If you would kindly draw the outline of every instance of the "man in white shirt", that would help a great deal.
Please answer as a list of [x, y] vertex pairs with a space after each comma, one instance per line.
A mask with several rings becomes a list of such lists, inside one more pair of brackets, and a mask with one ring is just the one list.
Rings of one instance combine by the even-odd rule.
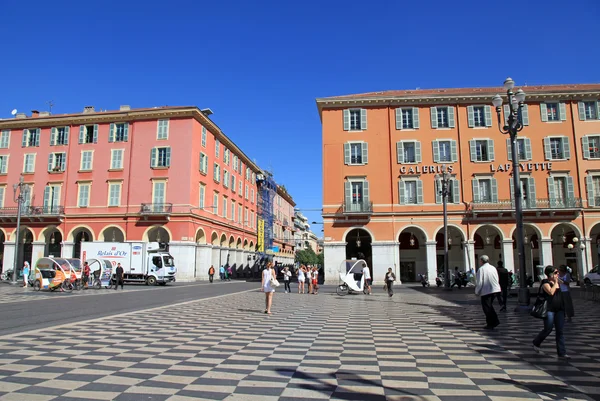
[[364, 278], [364, 283], [365, 289], [367, 292], [367, 294], [371, 295], [371, 280], [370, 271], [366, 264], [366, 262], [363, 266], [363, 270], [362, 271]]
[[486, 317], [486, 325], [483, 329], [492, 330], [500, 324], [498, 317], [493, 306], [493, 300], [496, 294], [501, 292], [498, 276], [497, 269], [489, 263], [489, 257], [483, 254], [480, 258], [480, 267], [476, 275], [476, 283], [475, 294], [481, 297], [481, 302], [484, 313]]

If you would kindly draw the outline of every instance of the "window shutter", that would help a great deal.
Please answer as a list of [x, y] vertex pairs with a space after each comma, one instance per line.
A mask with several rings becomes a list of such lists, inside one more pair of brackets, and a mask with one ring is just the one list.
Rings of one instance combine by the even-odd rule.
[[80, 125], [79, 132], [79, 137], [78, 142], [79, 144], [83, 144], [85, 140], [86, 130], [84, 125]]
[[35, 146], [38, 147], [39, 147], [40, 144], [41, 130], [40, 128], [36, 129], [35, 130]]
[[7, 162], [8, 156], [5, 156], [0, 158], [0, 171], [2, 174], [6, 174], [7, 172]]
[[487, 161], [494, 161], [495, 159], [495, 154], [494, 141], [490, 139], [488, 140], [487, 141], [488, 158], [489, 160]]
[[574, 181], [572, 176], [568, 176], [567, 179], [567, 204], [572, 205], [574, 201], [575, 197], [574, 192]]
[[551, 150], [550, 139], [549, 137], [545, 137], [543, 141], [544, 141], [544, 146], [545, 160], [551, 160], [552, 158]]
[[469, 140], [470, 155], [471, 161], [471, 162], [475, 162], [477, 161], [476, 142], [475, 140]]
[[157, 160], [157, 148], [152, 148], [151, 151], [151, 168], [156, 167], [157, 163], [156, 158]]
[[95, 124], [93, 130], [94, 128], [93, 135], [93, 143], [97, 143], [98, 141], [98, 124]]
[[405, 190], [404, 183], [401, 179], [398, 183], [399, 193], [399, 204], [404, 205], [405, 203]]
[[57, 129], [54, 127], [52, 127], [51, 130], [50, 144], [51, 146], [55, 146], [57, 142]]
[[367, 128], [367, 109], [360, 109], [361, 113], [361, 130], [366, 130]]
[[401, 108], [397, 108], [395, 109], [396, 123], [396, 128], [397, 130], [401, 130], [402, 128], [402, 110]]
[[559, 105], [559, 114], [561, 122], [566, 120], [566, 105], [564, 102], [560, 102]]
[[[171, 149], [172, 148], [168, 147], [166, 149], [166, 158], [165, 163], [167, 167], [170, 167], [171, 157]], [[235, 191], [235, 188], [234, 189]]]
[[525, 126], [529, 126], [528, 105], [526, 104], [525, 103], [521, 109], [521, 123]]
[[129, 123], [125, 123], [124, 126], [124, 142], [126, 142], [128, 141], [129, 129]]
[[585, 103], [583, 102], [578, 102], [578, 112], [580, 121], [584, 121], [586, 120], [585, 109]]
[[351, 183], [349, 182], [345, 182], [344, 185], [345, 199], [346, 209], [347, 209], [351, 206], [349, 206], [352, 202], [352, 194]]
[[398, 142], [397, 143], [397, 163], [400, 164], [404, 163], [403, 147], [403, 143], [400, 141]]
[[368, 204], [370, 200], [369, 187], [369, 182], [365, 180], [364, 182], [363, 180], [363, 204]]
[[600, 121], [600, 101], [597, 101], [596, 103], [597, 119], [599, 119]]
[[477, 179], [473, 179], [472, 182], [473, 197], [473, 201], [474, 203], [478, 203], [480, 199], [480, 197], [479, 184]]
[[468, 125], [470, 128], [474, 127], [474, 108], [473, 106], [469, 106], [467, 107], [468, 117]]
[[48, 212], [51, 206], [50, 193], [51, 195], [51, 188], [50, 186], [46, 186], [44, 190], [43, 201], [43, 206], [45, 211]]
[[416, 183], [417, 191], [417, 204], [422, 204], [424, 203], [423, 194], [423, 184], [422, 180], [418, 179]]
[[23, 130], [22, 143], [22, 147], [26, 147], [27, 146], [28, 138], [28, 130], [26, 129]]
[[439, 204], [443, 202], [440, 185], [440, 182], [437, 180], [435, 180], [435, 200], [436, 204]]
[[532, 158], [532, 151], [531, 142], [530, 138], [524, 138], [525, 151], [525, 155], [527, 160], [531, 160]]
[[412, 109], [413, 127], [414, 129], [418, 129], [420, 128], [419, 109], [418, 107], [413, 107]]
[[548, 177], [547, 179], [548, 191], [549, 201], [551, 206], [555, 204], [556, 199], [555, 192], [554, 178], [552, 177]]
[[421, 163], [422, 162], [421, 149], [421, 145], [420, 141], [416, 141], [414, 142], [415, 152], [415, 159], [417, 163]]
[[485, 123], [486, 127], [491, 127], [492, 125], [492, 106], [485, 106], [485, 112], [484, 110], [485, 118]]
[[448, 111], [448, 119], [450, 129], [455, 127], [455, 114], [454, 107], [450, 106], [449, 105], [447, 109]]
[[510, 113], [510, 108], [508, 104], [504, 104], [506, 105], [503, 105], [504, 115], [504, 125], [508, 125], [508, 120]]
[[65, 128], [64, 145], [68, 145], [69, 144], [70, 126], [66, 126]]
[[595, 206], [595, 196], [594, 191], [593, 176], [587, 174], [586, 179], [586, 187], [587, 195], [588, 207], [591, 206]]
[[351, 162], [350, 143], [346, 143], [342, 146], [344, 146], [344, 164], [349, 165]]
[[109, 137], [109, 142], [114, 142], [115, 138], [115, 124], [113, 123], [110, 124]]
[[458, 161], [457, 152], [457, 144], [455, 140], [451, 140], [451, 158], [453, 162], [457, 162]]
[[433, 161], [435, 162], [439, 162], [440, 155], [439, 152], [439, 144], [437, 140], [433, 140], [435, 141], [432, 141], [433, 153]]
[[431, 127], [435, 129], [436, 128], [438, 127], [437, 118], [437, 107], [432, 107], [430, 108], [431, 118]]
[[541, 103], [540, 105], [541, 121], [543, 122], [547, 122], [548, 120], [547, 106], [545, 103]]
[[362, 164], [368, 164], [368, 143], [364, 142], [363, 141], [361, 146], [362, 156]]
[[512, 161], [512, 153], [511, 142], [510, 138], [507, 138], [506, 141], [507, 155], [507, 159], [510, 161]]
[[491, 184], [491, 195], [492, 203], [497, 203], [498, 201], [498, 196], [497, 181], [495, 178], [491, 178], [490, 180]]
[[48, 159], [48, 171], [52, 171], [54, 162], [54, 154], [52, 153], [50, 153]]
[[61, 165], [60, 167], [61, 171], [66, 171], [66, 154], [64, 151], [62, 154]]
[[536, 191], [535, 180], [533, 177], [529, 177], [527, 182], [528, 186], [528, 196], [527, 203], [530, 209], [531, 208], [535, 208], [537, 204], [536, 201]]
[[561, 142], [563, 151], [563, 155], [565, 159], [569, 159], [571, 158], [571, 154], [570, 149], [569, 139], [567, 136], [563, 136]]
[[512, 206], [514, 207], [515, 194], [514, 187], [514, 178], [511, 177], [509, 180], [510, 190], [510, 198], [513, 203]]
[[453, 194], [453, 203], [458, 204], [460, 203], [460, 188], [459, 183], [457, 179], [453, 178], [451, 181]]
[[585, 159], [589, 159], [590, 157], [589, 141], [588, 136], [583, 136], [582, 139], [582, 146], [583, 158]]
[[343, 130], [348, 131], [350, 128], [350, 112], [348, 109], [344, 109], [343, 112]]

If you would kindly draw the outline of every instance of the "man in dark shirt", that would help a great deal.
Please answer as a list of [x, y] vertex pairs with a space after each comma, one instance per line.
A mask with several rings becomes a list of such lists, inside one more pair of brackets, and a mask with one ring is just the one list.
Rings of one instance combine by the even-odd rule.
[[115, 274], [115, 290], [117, 290], [119, 283], [121, 286], [122, 291], [123, 289], [124, 282], [123, 278], [124, 272], [123, 268], [120, 263], [118, 263]]
[[497, 264], [497, 270], [498, 274], [499, 284], [501, 288], [501, 293], [498, 294], [498, 300], [501, 306], [500, 311], [506, 311], [509, 283], [509, 273], [507, 269], [503, 267], [503, 262], [499, 261]]

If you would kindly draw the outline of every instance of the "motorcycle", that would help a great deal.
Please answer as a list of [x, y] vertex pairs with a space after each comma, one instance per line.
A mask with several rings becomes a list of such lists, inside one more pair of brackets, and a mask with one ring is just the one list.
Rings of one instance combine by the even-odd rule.
[[422, 274], [419, 274], [420, 282], [424, 288], [430, 286], [430, 284], [427, 279], [427, 276]]

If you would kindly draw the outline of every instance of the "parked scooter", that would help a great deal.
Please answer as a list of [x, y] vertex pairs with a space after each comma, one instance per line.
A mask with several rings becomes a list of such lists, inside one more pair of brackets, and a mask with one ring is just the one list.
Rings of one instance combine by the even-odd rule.
[[430, 285], [430, 284], [427, 279], [427, 276], [422, 274], [418, 274], [420, 279], [420, 283], [421, 283], [423, 287], [429, 287]]

